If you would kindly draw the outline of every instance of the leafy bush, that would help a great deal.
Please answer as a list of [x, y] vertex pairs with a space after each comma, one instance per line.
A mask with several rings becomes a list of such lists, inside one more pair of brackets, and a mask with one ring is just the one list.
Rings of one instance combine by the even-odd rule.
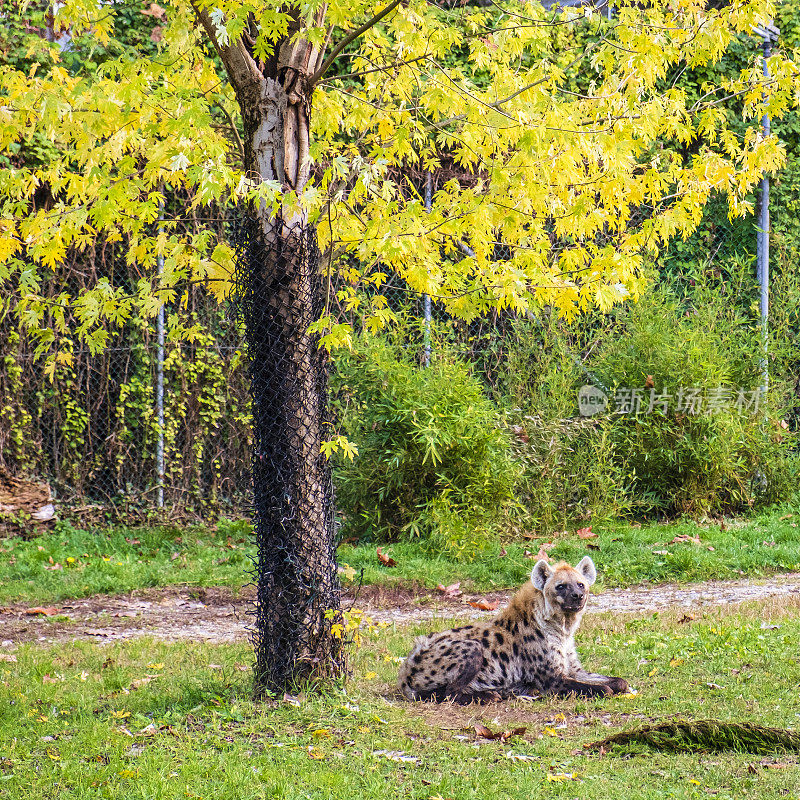
[[670, 514], [709, 514], [740, 511], [754, 505], [780, 500], [790, 492], [786, 463], [793, 438], [780, 422], [780, 387], [771, 387], [768, 405], [762, 404], [756, 413], [747, 413], [728, 401], [712, 413], [689, 414], [674, 407], [679, 390], [698, 388], [707, 396], [718, 388], [752, 391], [760, 385], [761, 336], [758, 327], [741, 314], [728, 297], [698, 285], [692, 306], [686, 307], [665, 289], [653, 289], [641, 300], [618, 313], [616, 333], [606, 339], [591, 365], [611, 388], [642, 389], [645, 397], [664, 394], [672, 398], [668, 407], [649, 410], [647, 398], [637, 414], [615, 414], [606, 419], [616, 461], [628, 476], [632, 503], [642, 511], [660, 510]]
[[334, 470], [338, 504], [343, 514], [343, 535], [384, 539], [430, 536], [435, 543], [460, 550], [474, 549], [480, 544], [481, 532], [498, 521], [513, 503], [513, 490], [519, 471], [513, 460], [508, 436], [501, 429], [501, 418], [464, 362], [440, 355], [428, 369], [418, 367], [402, 355], [400, 348], [379, 340], [363, 338], [352, 352], [338, 355], [332, 385], [335, 405], [347, 437], [359, 447], [355, 460], [339, 459]]
[[[755, 414], [742, 413], [732, 406], [713, 414], [675, 413], [674, 399], [680, 387], [709, 391], [722, 387], [751, 391], [761, 384], [761, 341], [759, 326], [737, 300], [751, 295], [752, 270], [742, 262], [728, 283], [696, 271], [690, 302], [664, 288], [652, 287], [638, 303], [632, 303], [605, 317], [595, 314], [570, 325], [542, 316], [538, 322], [518, 320], [506, 360], [507, 368], [498, 389], [498, 400], [509, 406], [521, 436], [514, 444], [515, 454], [525, 469], [516, 493], [527, 514], [527, 526], [548, 531], [591, 519], [606, 519], [630, 512], [699, 515], [736, 512], [783, 499], [791, 493], [793, 435], [782, 422], [785, 363], [792, 355], [772, 342], [770, 402]], [[577, 390], [589, 382], [609, 388], [612, 401], [619, 388], [639, 389], [645, 399], [641, 414], [608, 414], [585, 420], [578, 418]], [[665, 414], [657, 407], [647, 414], [651, 383], [656, 395], [669, 394], [673, 400]]]
[[608, 427], [604, 422], [577, 418], [560, 419], [526, 415], [514, 427], [519, 437], [514, 446], [515, 455], [523, 470], [517, 489], [517, 498], [524, 511], [519, 520], [526, 531], [541, 531], [547, 533], [565, 528], [577, 522], [608, 520], [624, 515], [630, 508], [630, 500], [626, 492], [625, 473], [616, 459]]
[[547, 532], [563, 529], [572, 523], [612, 519], [626, 513], [630, 505], [626, 490], [625, 473], [616, 460], [607, 425], [596, 420], [583, 419], [577, 416], [577, 388], [592, 380], [579, 365], [581, 351], [594, 349], [606, 334], [609, 319], [597, 314], [569, 324], [544, 314], [532, 319], [517, 319], [506, 338], [505, 368], [501, 371], [495, 389], [496, 401], [504, 406], [514, 432], [513, 449], [522, 471], [516, 490], [518, 500], [523, 509], [517, 524], [525, 530]]

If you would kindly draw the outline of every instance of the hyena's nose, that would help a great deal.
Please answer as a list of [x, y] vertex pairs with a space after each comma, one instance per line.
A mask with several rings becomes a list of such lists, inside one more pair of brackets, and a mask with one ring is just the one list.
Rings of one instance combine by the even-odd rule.
[[583, 593], [578, 591], [573, 590], [571, 594], [571, 598], [573, 602], [579, 602], [583, 597]]

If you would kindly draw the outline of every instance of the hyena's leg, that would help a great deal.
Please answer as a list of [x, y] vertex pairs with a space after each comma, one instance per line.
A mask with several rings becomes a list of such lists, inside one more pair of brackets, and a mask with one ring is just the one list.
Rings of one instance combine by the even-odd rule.
[[578, 681], [582, 684], [601, 685], [605, 685], [610, 689], [610, 693], [615, 694], [627, 692], [629, 688], [627, 682], [621, 678], [613, 677], [586, 671], [582, 666], [576, 652], [574, 651], [568, 656], [565, 673], [565, 677]]
[[494, 693], [472, 691], [468, 688], [483, 666], [483, 653], [481, 644], [474, 640], [444, 640], [433, 642], [416, 665], [411, 665], [408, 671], [408, 683], [412, 691], [410, 699], [439, 702], [450, 700], [462, 704], [489, 699]]
[[596, 684], [602, 684], [608, 687], [612, 694], [617, 694], [629, 692], [629, 685], [624, 679], [617, 677], [612, 677], [594, 673], [590, 673], [581, 669], [571, 677], [583, 683]]
[[577, 678], [563, 678], [555, 683], [551, 691], [555, 694], [560, 695], [576, 694], [585, 697], [609, 696], [613, 693], [610, 687], [605, 683], [598, 683], [583, 681]]

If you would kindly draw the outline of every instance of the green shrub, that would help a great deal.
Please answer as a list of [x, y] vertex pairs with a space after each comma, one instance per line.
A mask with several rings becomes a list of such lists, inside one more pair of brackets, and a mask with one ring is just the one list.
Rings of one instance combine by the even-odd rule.
[[[702, 271], [697, 271], [690, 302], [654, 285], [641, 299], [604, 316], [596, 312], [568, 325], [542, 314], [537, 322], [522, 319], [515, 323], [496, 399], [507, 407], [523, 436], [514, 443], [515, 455], [525, 469], [516, 493], [526, 515], [526, 527], [547, 532], [590, 520], [606, 519], [633, 511], [639, 515], [657, 512], [671, 516], [733, 513], [786, 498], [791, 494], [794, 462], [790, 454], [795, 438], [782, 424], [785, 361], [794, 357], [772, 341], [770, 401], [752, 415], [729, 407], [713, 414], [675, 413], [674, 400], [680, 387], [709, 391], [722, 387], [750, 391], [761, 385], [761, 335], [757, 324], [738, 300], [751, 294], [752, 271], [742, 264], [736, 280], [726, 285], [717, 280], [703, 282]], [[590, 382], [608, 388], [612, 400], [619, 389], [640, 389], [644, 399], [643, 412], [635, 415], [610, 413], [589, 419], [578, 417], [577, 390]], [[667, 412], [647, 413], [651, 381], [656, 394], [669, 393], [673, 400]]]
[[513, 490], [519, 471], [513, 459], [508, 436], [501, 429], [501, 417], [465, 364], [440, 354], [428, 369], [418, 367], [402, 355], [401, 349], [380, 340], [363, 338], [352, 352], [338, 355], [332, 384], [334, 404], [347, 437], [359, 447], [355, 460], [339, 459], [334, 469], [338, 505], [342, 513], [342, 535], [380, 539], [430, 537], [438, 544], [461, 550], [474, 549], [480, 542], [482, 531], [498, 522], [513, 503]]
[[[741, 410], [731, 400], [712, 413], [692, 414], [675, 407], [678, 391], [697, 387], [705, 397], [719, 387], [750, 392], [760, 385], [761, 336], [758, 327], [740, 313], [729, 298], [698, 285], [691, 307], [681, 303], [665, 289], [652, 289], [641, 300], [618, 313], [615, 333], [607, 338], [592, 361], [592, 367], [615, 392], [621, 388], [643, 390], [644, 400], [639, 414], [614, 414], [606, 418], [616, 460], [628, 477], [631, 503], [643, 512], [658, 510], [668, 513], [697, 515], [738, 512], [754, 505], [777, 501], [789, 494], [788, 457], [793, 438], [780, 424], [780, 386], [771, 387], [769, 401], [752, 414]], [[651, 391], [671, 397], [668, 408], [648, 410]]]
[[524, 530], [547, 533], [591, 520], [610, 520], [624, 515], [630, 508], [630, 500], [626, 491], [625, 473], [616, 459], [607, 424], [603, 421], [575, 418], [549, 418], [527, 415], [519, 419], [514, 428], [518, 437], [514, 445], [515, 456], [523, 469], [517, 488], [517, 499], [524, 512], [519, 515], [519, 524]]
[[547, 533], [590, 520], [608, 520], [625, 514], [630, 507], [624, 471], [615, 458], [607, 423], [577, 416], [577, 389], [591, 379], [579, 365], [584, 350], [593, 350], [602, 339], [609, 324], [608, 319], [599, 314], [584, 317], [570, 324], [541, 313], [536, 319], [517, 319], [506, 337], [505, 368], [500, 372], [495, 394], [498, 403], [504, 406], [514, 432], [513, 445], [515, 456], [523, 470], [516, 490], [518, 501], [524, 510], [519, 516], [518, 524], [523, 530]]

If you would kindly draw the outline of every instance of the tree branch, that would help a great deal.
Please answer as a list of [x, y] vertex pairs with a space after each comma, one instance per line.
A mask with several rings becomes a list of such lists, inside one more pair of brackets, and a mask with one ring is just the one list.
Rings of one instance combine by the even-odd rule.
[[320, 67], [309, 80], [309, 85], [312, 89], [319, 80], [327, 71], [332, 65], [338, 56], [344, 48], [371, 28], [392, 11], [400, 4], [401, 0], [394, 0], [390, 4], [380, 11], [369, 20], [357, 29], [346, 35], [342, 41], [336, 46]]
[[201, 0], [190, 0], [197, 19], [201, 23], [224, 65], [233, 88], [238, 92], [246, 86], [260, 83], [263, 77], [255, 61], [247, 50], [243, 41], [240, 37], [233, 44], [221, 45], [216, 34], [216, 28], [208, 13], [207, 9], [200, 4]]

